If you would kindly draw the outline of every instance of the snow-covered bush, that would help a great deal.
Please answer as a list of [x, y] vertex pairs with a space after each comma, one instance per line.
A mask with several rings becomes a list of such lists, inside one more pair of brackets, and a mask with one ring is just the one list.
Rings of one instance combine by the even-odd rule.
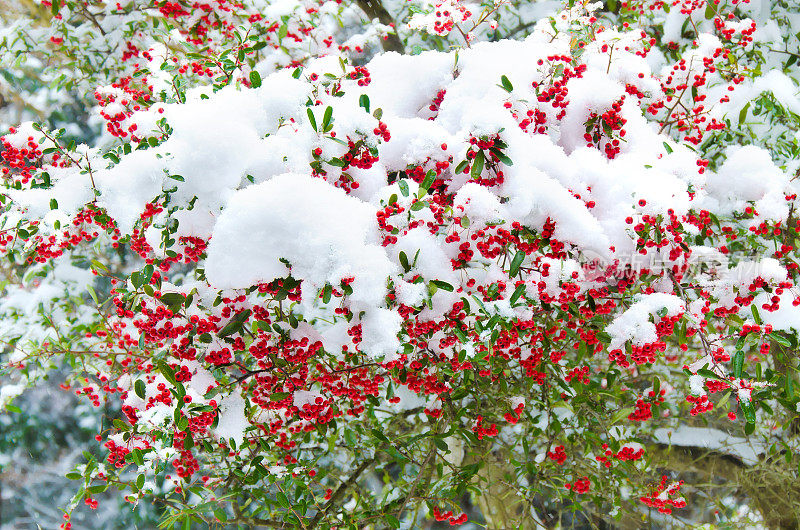
[[[797, 15], [786, 2], [718, 0], [555, 2], [227, 2], [42, 3], [52, 16], [45, 24], [20, 19], [3, 32], [18, 62], [52, 52], [54, 64], [41, 70], [56, 88], [31, 92], [30, 98], [94, 103], [89, 126], [103, 125], [92, 145], [76, 144], [73, 132], [41, 121], [16, 124], [2, 137], [3, 183], [0, 243], [5, 280], [0, 329], [5, 345], [0, 400], [14, 411], [13, 398], [57, 366], [70, 373], [62, 388], [119, 411], [96, 437], [103, 451], [68, 474], [80, 484], [65, 517], [82, 504], [96, 508], [95, 495], [116, 486], [131, 504], [153, 499], [168, 510], [164, 524], [201, 522], [299, 528], [416, 527], [428, 518], [458, 526], [469, 521], [468, 497], [490, 528], [549, 523], [550, 516], [570, 505], [580, 519], [628, 521], [692, 509], [696, 520], [732, 520], [743, 512], [722, 500], [715, 515], [687, 505], [697, 486], [663, 453], [663, 446], [703, 447], [727, 455], [744, 468], [787, 462], [779, 475], [797, 481], [797, 336], [800, 323], [795, 207], [798, 160]], [[781, 524], [751, 491], [748, 505], [769, 525]]]

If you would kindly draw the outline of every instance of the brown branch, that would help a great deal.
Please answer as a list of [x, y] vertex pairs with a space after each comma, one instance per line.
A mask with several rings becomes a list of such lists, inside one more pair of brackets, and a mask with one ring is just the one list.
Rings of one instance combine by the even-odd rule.
[[397, 33], [395, 22], [391, 14], [387, 11], [379, 0], [356, 0], [357, 4], [371, 20], [377, 18], [381, 24], [395, 28], [395, 33], [388, 34], [386, 39], [382, 41], [382, 47], [384, 51], [394, 51], [403, 54], [405, 51], [404, 46]]

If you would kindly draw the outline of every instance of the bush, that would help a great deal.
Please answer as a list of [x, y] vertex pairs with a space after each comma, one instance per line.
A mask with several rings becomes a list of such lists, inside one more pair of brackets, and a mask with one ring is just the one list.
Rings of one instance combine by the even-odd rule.
[[[62, 527], [82, 504], [95, 510], [99, 493], [117, 487], [132, 505], [148, 499], [165, 509], [162, 524], [307, 528], [419, 527], [429, 520], [456, 527], [471, 520], [495, 529], [566, 524], [668, 525], [676, 513], [684, 521], [787, 526], [747, 480], [748, 473], [796, 487], [798, 293], [796, 189], [798, 150], [797, 43], [788, 2], [684, 1], [573, 2], [552, 12], [553, 3], [235, 2], [82, 3], [46, 2], [5, 29], [6, 58], [17, 67], [50, 53], [55, 63], [9, 81], [39, 79], [22, 99], [44, 101], [43, 119], [16, 124], [1, 138], [4, 186], [0, 248], [4, 273], [2, 401], [13, 415], [14, 397], [58, 367], [69, 375], [62, 386], [110, 414], [96, 438], [102, 450], [66, 476], [78, 482]], [[89, 122], [58, 125], [79, 115], [90, 108]], [[673, 450], [694, 457], [684, 466]]]

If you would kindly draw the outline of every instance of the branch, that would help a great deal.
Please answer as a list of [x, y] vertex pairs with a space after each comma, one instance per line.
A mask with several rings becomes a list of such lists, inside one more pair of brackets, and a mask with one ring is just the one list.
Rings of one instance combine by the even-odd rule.
[[[384, 8], [380, 0], [357, 0], [356, 2], [358, 5], [371, 20], [377, 18], [381, 24], [394, 27], [396, 31], [396, 26], [393, 18], [389, 12]], [[403, 54], [405, 51], [403, 44], [396, 32], [387, 36], [388, 38], [382, 41], [382, 47], [384, 51], [394, 51]]]

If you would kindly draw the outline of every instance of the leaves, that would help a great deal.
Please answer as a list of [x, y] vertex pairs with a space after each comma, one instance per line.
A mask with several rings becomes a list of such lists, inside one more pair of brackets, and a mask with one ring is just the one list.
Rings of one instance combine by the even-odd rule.
[[526, 255], [524, 251], [520, 250], [517, 251], [512, 259], [509, 270], [509, 276], [513, 278], [519, 271], [521, 265]]
[[473, 179], [477, 179], [480, 177], [484, 167], [485, 156], [482, 150], [479, 150], [474, 158], [473, 163], [471, 169], [471, 176]]
[[332, 116], [333, 110], [331, 106], [327, 106], [326, 110], [325, 110], [323, 118], [322, 127], [323, 132], [327, 132], [331, 130], [332, 126]]
[[744, 352], [740, 350], [735, 353], [733, 359], [733, 373], [735, 378], [739, 379], [742, 377], [743, 369], [744, 358], [745, 356]]
[[368, 114], [370, 111], [370, 100], [369, 98], [366, 94], [362, 94], [359, 98], [359, 106], [365, 110]]
[[217, 336], [222, 338], [227, 337], [241, 330], [245, 321], [247, 320], [252, 312], [249, 308], [244, 310], [239, 311], [224, 328], [217, 333]]
[[307, 108], [307, 114], [311, 125], [314, 130], [317, 131], [317, 125], [315, 117], [313, 112], [311, 108]]
[[513, 86], [512, 84], [506, 75], [502, 75], [501, 78], [501, 85], [498, 85], [502, 88], [509, 93], [513, 91]]
[[146, 393], [145, 383], [142, 379], [137, 379], [134, 385], [134, 390], [136, 395], [141, 399], [145, 399]]

